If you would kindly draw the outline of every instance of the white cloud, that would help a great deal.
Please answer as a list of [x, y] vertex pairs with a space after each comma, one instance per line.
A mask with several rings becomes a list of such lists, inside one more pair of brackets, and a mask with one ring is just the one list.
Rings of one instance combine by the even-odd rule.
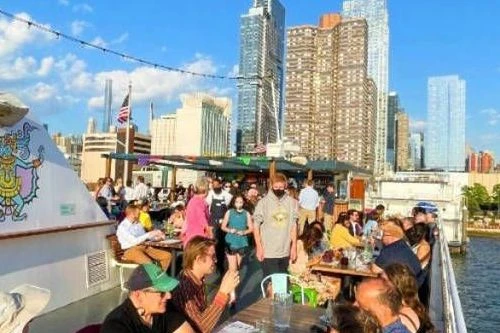
[[93, 7], [86, 3], [80, 3], [73, 6], [73, 11], [75, 12], [88, 13], [92, 13], [93, 11]]
[[426, 122], [422, 120], [411, 120], [410, 123], [410, 129], [414, 132], [422, 132], [425, 130], [426, 126]]
[[118, 37], [111, 41], [111, 44], [120, 44], [124, 42], [128, 39], [129, 35], [127, 32], [125, 32]]
[[488, 108], [490, 109], [485, 109], [480, 112], [481, 114], [485, 114], [488, 118], [487, 123], [493, 126], [500, 122], [500, 111], [497, 110], [492, 108]]
[[40, 102], [41, 101], [45, 101], [54, 98], [57, 94], [58, 92], [56, 87], [42, 82], [38, 82], [37, 84], [32, 87], [28, 88], [27, 91], [32, 96], [31, 98], [36, 101]]
[[[138, 103], [142, 104], [154, 100], [160, 102], [168, 102], [177, 98], [179, 93], [193, 91], [209, 91], [210, 89], [204, 80], [200, 77], [173, 72], [169, 72], [152, 68], [151, 67], [141, 66], [130, 72], [119, 70], [95, 73], [93, 87], [100, 87], [95, 91], [96, 95], [88, 99], [88, 103], [89, 108], [101, 108], [103, 104], [102, 93], [105, 79], [113, 79], [113, 95], [117, 96], [114, 100], [115, 107], [122, 102], [122, 98], [126, 95], [128, 87], [128, 83], [132, 81], [133, 91], [133, 103]], [[182, 69], [210, 74], [216, 73], [216, 67], [210, 58], [203, 56], [197, 56], [195, 60], [184, 65]]]
[[67, 0], [58, 0], [58, 2], [60, 5], [67, 6], [69, 5], [69, 1]]
[[[41, 41], [43, 42], [51, 39], [51, 35], [34, 28], [28, 28], [27, 24], [17, 21], [11, 21], [6, 19], [0, 18], [0, 58], [11, 55], [20, 49], [25, 45], [37, 41]], [[31, 16], [26, 13], [18, 13], [17, 16], [26, 20], [31, 20]]]
[[98, 36], [97, 35], [90, 43], [104, 48], [107, 47], [108, 44], [107, 43], [102, 37]]
[[91, 24], [85, 21], [81, 20], [76, 20], [71, 23], [71, 31], [72, 35], [77, 36], [81, 35], [85, 29], [91, 26]]
[[51, 71], [53, 67], [55, 61], [53, 57], [49, 56], [51, 57], [47, 57], [43, 58], [40, 64], [40, 68], [37, 70], [36, 74], [39, 76], [44, 77], [48, 75]]

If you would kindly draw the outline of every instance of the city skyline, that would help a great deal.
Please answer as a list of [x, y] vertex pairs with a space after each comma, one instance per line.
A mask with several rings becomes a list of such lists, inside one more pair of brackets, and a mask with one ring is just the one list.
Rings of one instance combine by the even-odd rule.
[[[206, 80], [159, 71], [44, 35], [33, 29], [18, 29], [15, 34], [5, 34], [6, 29], [14, 25], [2, 15], [0, 19], [0, 39], [5, 43], [0, 55], [0, 89], [14, 91], [29, 105], [39, 119], [48, 124], [51, 132], [84, 133], [88, 116], [102, 120], [104, 80], [110, 73], [113, 80], [113, 112], [125, 95], [129, 79], [133, 80], [133, 104], [139, 127], [145, 130], [148, 120], [147, 113], [151, 99], [155, 104], [159, 114], [172, 112], [179, 106], [178, 95], [195, 89], [230, 96], [235, 102], [232, 114], [236, 114], [236, 82]], [[500, 3], [479, 3], [457, 2], [452, 7], [443, 2], [425, 1], [415, 2], [388, 1], [391, 38], [390, 63], [390, 89], [398, 91], [402, 103], [410, 116], [413, 129], [421, 129], [425, 123], [427, 98], [426, 81], [429, 76], [457, 73], [468, 82], [467, 118], [467, 142], [480, 150], [491, 150], [500, 156], [500, 143], [498, 129], [500, 122], [500, 102], [495, 93], [500, 89], [500, 65], [495, 56], [500, 50], [497, 40], [500, 29], [491, 19], [491, 14], [500, 11]], [[31, 0], [23, 0], [2, 5], [3, 10], [17, 14], [24, 13], [38, 22], [79, 37], [164, 64], [200, 71], [205, 73], [236, 74], [239, 61], [239, 31], [240, 15], [248, 11], [252, 1], [215, 0], [208, 3], [189, 1], [169, 5], [149, 3], [114, 5], [87, 0], [86, 6], [72, 1], [50, 1], [57, 11], [46, 11], [47, 4]], [[342, 10], [342, 1], [307, 3], [283, 0], [286, 11], [286, 27], [314, 22], [320, 14]], [[220, 9], [222, 19], [214, 21], [202, 13], [210, 12], [214, 7]], [[475, 15], [466, 26], [456, 18], [467, 17], [471, 11]], [[155, 25], [144, 24], [145, 17]]]

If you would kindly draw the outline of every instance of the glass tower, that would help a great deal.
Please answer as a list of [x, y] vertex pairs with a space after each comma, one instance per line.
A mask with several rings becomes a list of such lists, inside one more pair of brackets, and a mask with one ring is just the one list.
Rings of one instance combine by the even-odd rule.
[[428, 80], [428, 107], [427, 130], [425, 139], [426, 159], [426, 167], [433, 169], [441, 169], [447, 171], [465, 171], [465, 120], [466, 98], [466, 82], [460, 79], [457, 74], [452, 76], [430, 77]]
[[387, 98], [389, 86], [388, 66], [389, 64], [389, 32], [387, 2], [386, 0], [344, 0], [342, 16], [349, 18], [366, 18], [368, 25], [368, 74], [375, 82], [377, 89], [378, 98], [377, 103], [376, 138], [375, 161], [375, 172], [379, 174], [383, 172], [386, 161], [387, 139]]
[[246, 153], [253, 152], [258, 145], [276, 142], [280, 137], [283, 114], [283, 91], [285, 26], [285, 9], [278, 0], [254, 0], [253, 4], [248, 13], [241, 16], [240, 39], [240, 55], [239, 74], [241, 78], [238, 83], [238, 108], [237, 147], [238, 153]]

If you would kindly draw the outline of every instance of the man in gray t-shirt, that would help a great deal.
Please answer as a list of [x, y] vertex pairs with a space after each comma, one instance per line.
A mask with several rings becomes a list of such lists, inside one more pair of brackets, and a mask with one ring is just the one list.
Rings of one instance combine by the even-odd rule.
[[297, 254], [297, 232], [298, 204], [296, 200], [288, 196], [285, 192], [287, 181], [286, 177], [282, 174], [278, 173], [271, 180], [271, 188], [267, 195], [257, 203], [254, 214], [254, 234], [256, 245], [256, 255], [258, 260], [262, 262], [263, 267], [264, 277], [276, 273], [286, 273], [288, 269], [289, 261], [295, 262]]

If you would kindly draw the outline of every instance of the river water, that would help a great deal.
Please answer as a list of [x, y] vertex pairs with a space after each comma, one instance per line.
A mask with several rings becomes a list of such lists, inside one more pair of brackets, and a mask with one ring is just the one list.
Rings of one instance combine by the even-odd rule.
[[461, 255], [453, 256], [453, 265], [467, 327], [469, 333], [489, 333], [500, 332], [500, 237], [494, 238], [470, 237], [467, 255]]

